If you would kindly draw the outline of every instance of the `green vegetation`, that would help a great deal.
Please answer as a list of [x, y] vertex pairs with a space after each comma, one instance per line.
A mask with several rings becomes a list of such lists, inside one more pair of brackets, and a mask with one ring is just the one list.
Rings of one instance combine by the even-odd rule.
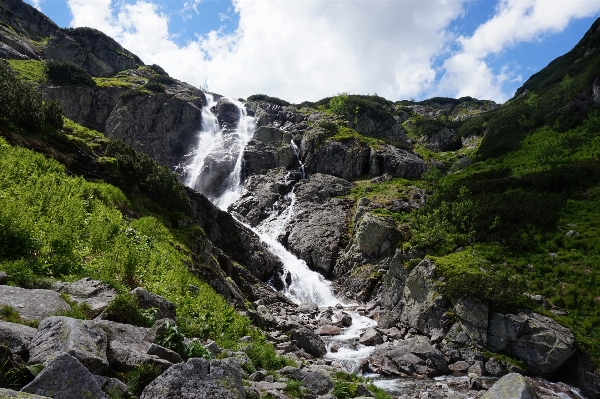
[[86, 70], [81, 67], [70, 62], [63, 62], [51, 60], [46, 63], [47, 71], [47, 75], [49, 79], [57, 83], [76, 84], [80, 84], [94, 87], [96, 83]]
[[[155, 321], [155, 309], [150, 309], [146, 310], [140, 308], [136, 297], [129, 293], [123, 293], [118, 295], [112, 300], [104, 311], [106, 320], [111, 320], [116, 322], [130, 324], [145, 327], [151, 327]], [[135, 280], [135, 276], [129, 276], [129, 279]]]
[[356, 141], [367, 145], [372, 148], [376, 149], [386, 142], [382, 140], [370, 137], [364, 136], [352, 129], [344, 126], [338, 125], [334, 125], [333, 129], [335, 133], [333, 136], [328, 137], [328, 141], [337, 141], [341, 142], [348, 141]]
[[7, 62], [11, 69], [12, 69], [19, 74], [19, 78], [28, 83], [34, 84], [38, 84], [45, 83], [47, 79], [46, 70], [46, 64], [44, 61], [36, 60], [7, 60]]
[[144, 88], [153, 92], [165, 92], [166, 90], [166, 88], [161, 83], [155, 82], [149, 82], [144, 85]]
[[155, 75], [151, 76], [148, 80], [148, 83], [161, 84], [172, 84], [177, 83], [175, 79], [167, 75], [163, 74], [157, 74], [159, 75]]
[[132, 370], [123, 377], [123, 379], [126, 384], [128, 389], [133, 395], [140, 396], [145, 388], [161, 374], [160, 369], [156, 366], [152, 364], [141, 364]]
[[284, 106], [288, 106], [291, 104], [290, 103], [286, 101], [276, 97], [272, 97], [264, 94], [255, 94], [255, 95], [248, 96], [247, 101], [259, 101], [268, 102], [277, 105]]
[[376, 399], [391, 399], [391, 396], [381, 389], [376, 387], [376, 386], [364, 378], [353, 374], [348, 374], [344, 372], [336, 372], [334, 378], [334, 389], [332, 393], [337, 399], [348, 399], [363, 396], [357, 391], [358, 387], [361, 383], [373, 394]]

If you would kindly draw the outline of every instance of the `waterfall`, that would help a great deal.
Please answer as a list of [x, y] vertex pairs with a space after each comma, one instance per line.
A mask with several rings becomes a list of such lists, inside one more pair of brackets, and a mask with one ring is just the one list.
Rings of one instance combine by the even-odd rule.
[[303, 179], [307, 178], [306, 177], [305, 168], [303, 163], [300, 158], [300, 154], [299, 149], [295, 142], [292, 139], [291, 142], [291, 146], [294, 153], [300, 165], [299, 171], [300, 169], [302, 176]]

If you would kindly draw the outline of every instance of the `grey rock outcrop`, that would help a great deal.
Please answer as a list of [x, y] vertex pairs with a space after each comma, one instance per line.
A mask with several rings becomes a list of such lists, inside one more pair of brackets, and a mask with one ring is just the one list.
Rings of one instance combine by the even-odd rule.
[[370, 137], [388, 140], [390, 142], [397, 144], [408, 146], [409, 141], [406, 132], [401, 124], [406, 120], [407, 116], [405, 113], [402, 116], [382, 115], [376, 117], [366, 114], [361, 116], [357, 119], [348, 121], [351, 127], [361, 134]]
[[390, 324], [392, 326], [396, 324], [399, 319], [402, 308], [402, 300], [405, 282], [409, 274], [403, 263], [403, 257], [401, 252], [397, 249], [390, 263], [388, 271], [384, 278], [380, 294], [381, 302], [384, 308], [389, 310], [394, 313], [394, 319]]
[[59, 316], [53, 316], [43, 320], [30, 344], [30, 353], [29, 364], [47, 363], [60, 353], [67, 353], [75, 358], [92, 373], [101, 374], [108, 369], [109, 363], [107, 358], [108, 338], [107, 332], [94, 321], [85, 321]]
[[196, 133], [201, 123], [201, 109], [206, 103], [205, 95], [199, 90], [189, 85], [176, 85], [176, 91], [139, 96], [124, 100], [122, 99], [116, 104], [106, 122], [104, 132], [108, 138], [122, 140], [131, 145], [137, 150], [144, 152], [160, 163], [172, 167], [179, 163], [190, 146], [195, 144]]
[[73, 63], [87, 70], [90, 75], [104, 77], [111, 76], [120, 71], [134, 68], [138, 65], [143, 65], [142, 61], [136, 56], [118, 44], [114, 39], [95, 29], [87, 28], [77, 28], [66, 30], [59, 30], [51, 37], [44, 51], [46, 59]]
[[435, 152], [448, 151], [454, 151], [459, 150], [462, 146], [462, 139], [457, 134], [454, 130], [445, 127], [432, 134], [424, 136], [420, 140], [423, 145], [427, 148]]
[[397, 376], [420, 376], [433, 377], [447, 372], [447, 365], [443, 353], [432, 346], [428, 338], [420, 336], [400, 341], [396, 345], [388, 343], [378, 346], [372, 354], [368, 357], [369, 366], [373, 371], [384, 375]]
[[263, 126], [258, 128], [255, 132], [252, 139], [248, 143], [244, 149], [243, 159], [244, 165], [244, 172], [247, 176], [260, 173], [265, 173], [270, 169], [281, 167], [287, 169], [295, 165], [299, 166], [296, 156], [292, 147], [292, 136], [283, 130], [272, 127]]
[[145, 309], [153, 308], [157, 309], [155, 316], [157, 320], [166, 318], [174, 320], [176, 319], [176, 308], [174, 304], [163, 297], [150, 292], [140, 287], [138, 287], [131, 291], [131, 292], [137, 299], [140, 308]]
[[396, 148], [390, 145], [380, 145], [370, 150], [369, 159], [369, 166], [368, 173], [372, 176], [380, 176], [388, 173], [391, 177], [409, 178], [419, 178], [426, 170], [426, 166], [422, 158], [413, 152]]
[[516, 373], [512, 373], [506, 375], [496, 382], [487, 392], [483, 394], [482, 399], [538, 399], [540, 398], [531, 384], [521, 375]]
[[240, 112], [237, 105], [233, 101], [225, 97], [221, 97], [218, 101], [216, 105], [216, 111], [217, 119], [220, 125], [224, 128], [232, 129], [236, 127], [241, 117]]
[[49, 396], [55, 399], [79, 399], [83, 398], [98, 399], [109, 399], [109, 397], [102, 391], [89, 371], [74, 357], [66, 353], [60, 353], [53, 358], [36, 378], [22, 389], [21, 391], [38, 395]]
[[40, 320], [46, 317], [54, 314], [60, 311], [67, 311], [72, 309], [60, 296], [57, 292], [51, 290], [39, 289], [27, 289], [16, 287], [2, 285], [0, 288], [0, 305], [10, 306], [18, 312], [22, 319], [27, 320]]
[[323, 395], [328, 393], [332, 391], [334, 387], [333, 383], [331, 379], [325, 372], [317, 371], [312, 371], [302, 380], [302, 384], [308, 389], [312, 392], [317, 395]]
[[304, 163], [309, 173], [319, 173], [331, 175], [347, 180], [352, 180], [357, 177], [367, 173], [369, 169], [369, 161], [370, 149], [367, 144], [356, 139], [343, 140], [345, 141], [326, 140], [306, 156]]
[[379, 345], [383, 343], [383, 339], [380, 333], [375, 329], [374, 328], [370, 328], [362, 334], [359, 340], [359, 343], [366, 346], [372, 346]]
[[19, 324], [7, 322], [0, 320], [0, 343], [8, 347], [11, 352], [22, 357], [28, 356], [29, 344], [35, 335], [37, 330], [31, 327]]
[[454, 309], [458, 320], [450, 329], [446, 337], [450, 340], [461, 344], [474, 343], [479, 346], [485, 346], [487, 343], [488, 315], [489, 307], [487, 303], [467, 298], [461, 298], [454, 305]]
[[402, 301], [403, 308], [400, 320], [407, 325], [426, 335], [430, 335], [435, 330], [439, 330], [443, 328], [441, 318], [445, 310], [446, 301], [441, 294], [438, 284], [436, 284], [437, 277], [435, 264], [429, 259], [425, 257], [411, 272], [405, 282]]
[[491, 313], [488, 332], [488, 347], [495, 351], [502, 351], [523, 360], [534, 374], [548, 375], [564, 364], [575, 351], [575, 341], [572, 332], [567, 328], [560, 325], [551, 319], [533, 312], [522, 312], [517, 315], [503, 315], [496, 313]]
[[140, 399], [212, 399], [216, 398], [229, 399], [244, 399], [245, 395], [242, 380], [243, 371], [233, 362], [228, 359], [210, 361], [198, 358], [191, 358], [187, 362], [174, 365], [145, 388]]
[[89, 305], [92, 317], [94, 317], [101, 313], [117, 295], [117, 292], [106, 284], [90, 278], [84, 278], [72, 283], [61, 282], [55, 284], [54, 289], [59, 292], [68, 294], [71, 300], [77, 303], [84, 303]]

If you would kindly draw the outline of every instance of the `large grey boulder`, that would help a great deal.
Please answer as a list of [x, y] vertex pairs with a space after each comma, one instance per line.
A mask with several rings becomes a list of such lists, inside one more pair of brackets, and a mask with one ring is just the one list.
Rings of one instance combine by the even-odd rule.
[[323, 395], [328, 393], [332, 391], [334, 387], [333, 383], [331, 379], [327, 373], [323, 371], [311, 371], [306, 377], [302, 379], [302, 384], [308, 389], [312, 392], [317, 395]]
[[488, 347], [494, 351], [501, 351], [525, 361], [532, 373], [543, 375], [551, 374], [565, 363], [575, 351], [575, 340], [571, 331], [549, 318], [527, 310], [516, 315], [492, 313], [488, 330]]
[[244, 171], [247, 176], [259, 173], [264, 173], [271, 169], [281, 167], [287, 169], [293, 166], [299, 167], [299, 163], [292, 147], [292, 137], [288, 132], [272, 127], [263, 126], [256, 130], [253, 137], [248, 143], [244, 149], [243, 159], [244, 165]]
[[71, 283], [63, 282], [55, 284], [54, 289], [59, 292], [68, 294], [71, 300], [78, 303], [84, 303], [89, 305], [92, 317], [94, 317], [101, 313], [117, 295], [117, 292], [106, 284], [96, 280], [87, 277]]
[[40, 320], [61, 311], [67, 311], [72, 309], [60, 296], [57, 292], [51, 290], [41, 289], [26, 289], [18, 287], [8, 286], [0, 286], [0, 305], [10, 306], [18, 312], [22, 319], [27, 320]]
[[444, 354], [434, 347], [432, 345], [428, 338], [423, 336], [417, 336], [415, 337], [400, 341], [396, 344], [388, 343], [378, 346], [372, 354], [368, 357], [368, 361], [370, 369], [379, 374], [390, 376], [415, 376], [432, 377], [446, 373], [448, 370]]
[[137, 299], [140, 308], [145, 309], [153, 308], [157, 309], [155, 316], [156, 320], [167, 318], [174, 320], [176, 319], [176, 308], [174, 304], [163, 297], [148, 291], [140, 287], [138, 287], [131, 291], [131, 292]]
[[143, 65], [142, 61], [136, 56], [118, 44], [115, 40], [98, 30], [89, 28], [77, 28], [57, 31], [49, 40], [44, 52], [46, 59], [73, 63], [87, 70], [90, 75], [106, 77], [111, 76], [122, 70], [134, 68], [138, 65]]
[[408, 178], [419, 178], [427, 169], [426, 165], [422, 158], [412, 151], [402, 150], [390, 145], [381, 145], [370, 150], [369, 159], [369, 174], [372, 176], [379, 176], [387, 174], [393, 177]]
[[489, 305], [483, 302], [469, 298], [461, 298], [455, 302], [454, 308], [457, 319], [456, 323], [452, 325], [449, 332], [446, 336], [447, 339], [461, 344], [474, 343], [480, 347], [485, 346], [487, 342], [488, 317]]
[[396, 319], [390, 326], [395, 325], [398, 320], [402, 306], [401, 300], [402, 300], [405, 282], [409, 274], [403, 263], [403, 256], [400, 250], [397, 249], [389, 265], [389, 269], [384, 278], [380, 294], [379, 295], [382, 306], [394, 313]]
[[394, 244], [397, 239], [398, 233], [395, 224], [390, 219], [376, 216], [369, 213], [365, 213], [359, 222], [354, 237], [354, 242], [357, 250], [370, 257], [382, 256], [394, 251]]
[[30, 383], [24, 387], [21, 391], [33, 394], [51, 397], [55, 399], [79, 399], [83, 398], [96, 399], [109, 399], [109, 397], [102, 391], [89, 371], [74, 357], [66, 353], [60, 353], [53, 358], [36, 378]]
[[319, 357], [326, 354], [327, 352], [324, 342], [321, 338], [309, 329], [305, 327], [300, 327], [292, 331], [291, 337], [294, 342], [301, 348], [311, 355], [317, 357]]
[[0, 388], [0, 398], [7, 399], [13, 398], [18, 399], [49, 399], [51, 398], [47, 396], [43, 396], [17, 391], [15, 391], [10, 389]]
[[446, 301], [442, 295], [437, 281], [436, 266], [430, 259], [424, 258], [411, 272], [405, 282], [402, 301], [403, 308], [400, 320], [407, 325], [426, 335], [431, 335], [434, 331], [443, 329], [443, 325], [441, 319], [445, 311]]
[[37, 330], [29, 326], [7, 322], [0, 320], [0, 344], [6, 345], [11, 352], [22, 357], [28, 356], [29, 344], [35, 335]]
[[67, 353], [76, 358], [91, 372], [95, 374], [101, 374], [108, 369], [109, 363], [107, 358], [108, 336], [106, 330], [99, 326], [98, 322], [74, 319], [60, 316], [47, 317], [41, 322], [37, 332], [30, 344], [30, 353], [29, 364], [48, 363], [60, 353]]
[[496, 382], [480, 399], [538, 399], [540, 398], [531, 384], [522, 375], [515, 373], [511, 373], [506, 375]]
[[210, 361], [199, 358], [191, 358], [187, 362], [174, 365], [145, 388], [140, 399], [213, 399], [217, 398], [228, 399], [244, 399], [245, 395], [242, 383], [243, 370], [233, 362], [228, 359]]

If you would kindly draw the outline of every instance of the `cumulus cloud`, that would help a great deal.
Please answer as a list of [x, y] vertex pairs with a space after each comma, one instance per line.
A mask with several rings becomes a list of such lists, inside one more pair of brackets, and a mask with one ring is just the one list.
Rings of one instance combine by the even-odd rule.
[[[431, 89], [437, 74], [432, 64], [450, 37], [446, 30], [449, 24], [461, 14], [465, 0], [396, 0], [233, 0], [234, 9], [240, 24], [233, 33], [225, 34], [216, 30], [178, 46], [170, 32], [169, 17], [149, 0], [140, 0], [133, 4], [106, 0], [68, 0], [73, 15], [72, 26], [90, 26], [104, 31], [147, 62], [160, 64], [173, 76], [199, 86], [206, 82], [210, 90], [234, 97], [245, 97], [251, 94], [264, 93], [292, 101], [315, 100], [341, 92], [378, 94], [393, 99], [416, 97]], [[193, 5], [198, 2], [191, 1], [185, 4]]]
[[457, 40], [461, 49], [457, 53], [446, 59], [443, 65], [444, 74], [441, 80], [440, 91], [451, 93], [458, 97], [467, 95], [479, 98], [487, 98], [502, 102], [510, 97], [510, 93], [505, 93], [502, 85], [508, 81], [521, 78], [510, 65], [505, 65], [499, 72], [495, 72], [488, 61], [489, 56], [499, 53], [520, 43], [540, 40], [542, 35], [559, 32], [565, 29], [571, 20], [596, 15], [600, 10], [600, 0], [571, 0], [567, 1], [545, 0], [502, 0], [497, 4], [495, 16], [478, 27], [471, 37], [460, 36]]

